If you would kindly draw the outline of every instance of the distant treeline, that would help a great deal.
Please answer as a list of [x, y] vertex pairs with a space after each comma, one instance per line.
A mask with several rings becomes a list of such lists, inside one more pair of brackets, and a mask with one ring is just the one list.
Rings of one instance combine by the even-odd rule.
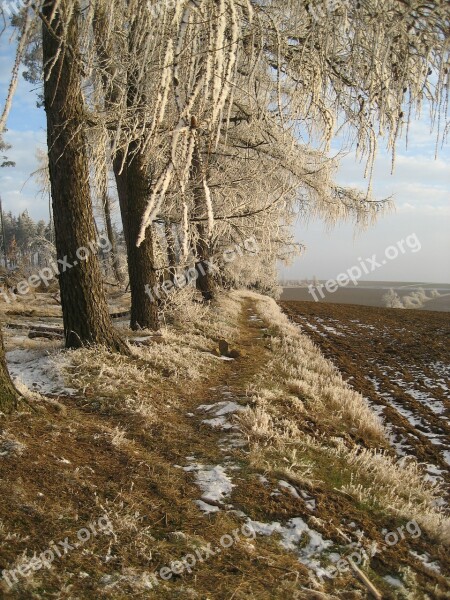
[[42, 220], [35, 222], [30, 216], [26, 209], [24, 212], [16, 216], [10, 211], [1, 215], [0, 231], [1, 247], [1, 265], [9, 267], [14, 267], [24, 263], [29, 264], [39, 264], [39, 254], [43, 259], [43, 255], [47, 254], [49, 245], [51, 246], [54, 238], [52, 225]]
[[[47, 266], [55, 258], [56, 250], [54, 244], [55, 238], [53, 224], [42, 219], [36, 222], [30, 216], [27, 210], [16, 216], [11, 212], [2, 213], [0, 208], [0, 266], [9, 269], [14, 269], [18, 267], [26, 271], [30, 268]], [[119, 231], [116, 225], [112, 223], [112, 230], [119, 254], [124, 252], [124, 246], [123, 233]], [[96, 223], [96, 228], [99, 235], [106, 235], [104, 229]], [[103, 267], [108, 271], [107, 265]]]

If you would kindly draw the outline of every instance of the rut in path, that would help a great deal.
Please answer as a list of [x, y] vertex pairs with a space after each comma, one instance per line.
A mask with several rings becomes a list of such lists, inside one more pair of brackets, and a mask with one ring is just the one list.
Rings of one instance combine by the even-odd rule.
[[227, 498], [234, 487], [233, 476], [238, 474], [246, 457], [246, 441], [236, 425], [233, 417], [248, 406], [247, 387], [267, 359], [264, 343], [266, 329], [263, 322], [257, 315], [251, 302], [245, 302], [242, 309], [240, 336], [237, 345], [240, 356], [236, 359], [221, 358], [226, 364], [222, 376], [209, 387], [205, 391], [201, 402], [193, 400], [191, 411], [186, 414], [190, 422], [191, 435], [183, 442], [190, 448], [190, 453], [186, 457], [187, 465], [183, 467], [185, 471], [195, 473], [197, 483], [201, 492], [201, 498], [196, 501], [200, 508], [206, 513], [216, 512], [221, 509], [234, 510]]

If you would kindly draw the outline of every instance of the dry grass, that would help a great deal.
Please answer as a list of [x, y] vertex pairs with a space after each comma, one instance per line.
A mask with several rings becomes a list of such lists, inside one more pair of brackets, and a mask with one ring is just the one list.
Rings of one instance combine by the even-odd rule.
[[308, 408], [308, 412], [332, 427], [344, 431], [356, 430], [361, 437], [376, 444], [386, 445], [386, 435], [380, 420], [370, 408], [362, 396], [354, 391], [345, 383], [336, 367], [322, 355], [316, 346], [291, 323], [272, 299], [255, 294], [249, 294], [255, 300], [258, 312], [268, 326], [274, 358], [268, 366], [273, 376], [284, 382], [291, 392], [295, 392]]
[[[108, 514], [114, 533], [95, 538], [50, 569], [21, 580], [10, 595], [13, 600], [48, 598], [69, 599], [124, 598], [258, 600], [365, 598], [365, 591], [349, 574], [333, 582], [331, 588], [321, 586], [304, 565], [300, 564], [296, 553], [282, 549], [276, 536], [246, 540], [196, 567], [195, 571], [150, 589], [148, 575], [204, 545], [213, 544], [242, 524], [242, 512], [258, 521], [283, 523], [300, 515], [310, 527], [336, 543], [334, 550], [343, 553], [347, 544], [338, 536], [338, 528], [351, 536], [348, 521], [355, 520], [367, 533], [367, 543], [378, 540], [382, 526], [393, 527], [418, 512], [427, 524], [439, 513], [427, 506], [433, 495], [411, 466], [405, 470], [374, 449], [386, 444], [382, 427], [359, 396], [344, 384], [338, 372], [297, 328], [289, 323], [272, 300], [254, 294], [238, 293], [222, 296], [218, 304], [205, 307], [186, 297], [186, 303], [167, 307], [165, 325], [148, 346], [133, 347], [133, 357], [122, 357], [98, 347], [69, 352], [51, 348], [55, 368], [63, 373], [66, 385], [77, 390], [75, 396], [51, 400], [36, 396], [33, 403], [39, 412], [18, 412], [4, 430], [9, 456], [0, 457], [0, 494], [8, 494], [9, 506], [0, 511], [3, 564], [9, 568], [20, 564], [22, 554], [45, 549], [52, 540], [73, 539], [78, 529], [102, 514]], [[250, 444], [228, 450], [238, 469], [229, 471], [235, 486], [229, 500], [238, 511], [223, 510], [205, 517], [195, 503], [201, 495], [192, 473], [180, 469], [192, 455], [204, 465], [226, 464], [220, 446], [224, 432], [206, 426], [199, 405], [216, 403], [225, 387], [241, 404], [250, 404], [237, 421]], [[281, 479], [312, 496], [317, 504], [313, 513], [288, 491], [271, 495]], [[242, 352], [235, 362], [221, 362], [213, 353], [222, 338]], [[384, 553], [382, 563], [395, 573], [400, 555], [402, 565], [414, 565], [405, 545], [397, 554]], [[408, 575], [412, 588], [424, 589], [427, 576], [413, 570]], [[122, 330], [128, 338], [154, 336], [153, 332]], [[248, 321], [249, 311], [257, 311], [267, 327]], [[434, 578], [430, 584], [430, 597], [441, 597]], [[385, 591], [387, 584], [368, 567], [367, 571]], [[430, 545], [423, 535], [417, 549], [430, 552]], [[365, 435], [367, 446], [358, 445]], [[264, 485], [258, 476], [268, 476]], [[429, 529], [436, 532], [438, 521]]]
[[[371, 410], [361, 395], [350, 388], [330, 361], [324, 358], [319, 349], [291, 323], [272, 299], [247, 292], [235, 294], [239, 298], [251, 297], [255, 302], [258, 314], [264, 320], [270, 334], [270, 343], [273, 358], [267, 366], [264, 379], [259, 378], [252, 399], [253, 407], [236, 417], [252, 448], [251, 460], [256, 467], [287, 475], [298, 482], [309, 483], [318, 479], [337, 479], [336, 483], [341, 490], [352, 495], [370, 508], [417, 520], [430, 535], [444, 543], [450, 543], [450, 520], [435, 504], [441, 492], [440, 487], [423, 481], [423, 476], [415, 463], [407, 465], [400, 463], [376, 446], [386, 447], [386, 435], [380, 420]], [[312, 435], [306, 432], [305, 422], [317, 423]], [[361, 447], [357, 440], [363, 440], [367, 447]], [[291, 396], [294, 391], [302, 403]]]

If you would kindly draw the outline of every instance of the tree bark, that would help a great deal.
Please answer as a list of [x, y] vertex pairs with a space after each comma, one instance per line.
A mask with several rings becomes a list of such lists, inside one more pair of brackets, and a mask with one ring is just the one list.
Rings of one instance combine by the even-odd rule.
[[128, 227], [129, 239], [127, 244], [128, 254], [128, 263], [131, 298], [131, 321], [130, 325], [133, 330], [144, 329], [150, 329], [155, 330], [159, 329], [158, 308], [156, 301], [147, 291], [157, 285], [157, 275], [154, 265], [154, 253], [152, 227], [147, 228], [146, 238], [138, 248], [136, 244], [142, 220], [148, 201], [151, 183], [147, 173], [149, 168], [139, 150], [131, 159], [133, 145], [130, 144], [128, 170]]
[[[154, 266], [153, 236], [150, 227], [147, 231], [146, 238], [139, 248], [136, 247], [140, 226], [150, 194], [151, 181], [145, 156], [140, 152], [138, 142], [130, 143], [126, 151], [118, 150], [113, 157], [113, 168], [117, 188], [128, 258], [129, 285], [131, 292], [131, 317], [130, 326], [133, 330], [144, 329], [159, 330], [158, 309], [157, 304], [148, 291], [157, 285], [157, 276]], [[111, 65], [112, 50], [106, 46], [102, 37], [102, 28], [106, 20], [104, 12], [99, 7], [96, 12], [94, 28], [98, 57], [109, 78], [104, 77], [103, 82], [105, 90], [105, 105], [111, 107], [117, 104], [120, 94], [115, 82], [116, 75]], [[133, 78], [140, 75], [128, 72], [127, 107], [132, 110], [138, 101], [143, 103], [144, 99], [138, 98]], [[133, 28], [129, 33], [129, 45], [133, 44]]]
[[90, 193], [88, 159], [83, 131], [83, 120], [84, 104], [81, 86], [80, 58], [77, 51], [79, 34], [78, 21], [80, 14], [78, 3], [71, 14], [70, 21], [63, 26], [61, 11], [69, 12], [68, 1], [63, 0], [55, 12], [56, 0], [46, 2], [43, 10], [44, 22], [43, 27], [44, 101], [47, 118], [47, 138], [49, 158], [49, 165], [57, 254], [57, 259], [65, 262], [59, 266], [59, 278], [66, 344], [70, 349], [92, 344], [101, 344], [113, 350], [129, 353], [128, 347], [113, 327], [101, 278], [100, 264], [96, 252], [90, 250], [87, 261], [80, 258], [83, 254], [79, 249], [85, 249], [97, 240]]
[[106, 190], [102, 201], [104, 212], [106, 229], [108, 238], [111, 245], [111, 249], [110, 254], [112, 267], [116, 281], [121, 285], [125, 284], [123, 274], [120, 269], [120, 265], [117, 242], [116, 236], [112, 225], [111, 208], [111, 200]]
[[0, 328], [0, 412], [7, 414], [12, 412], [16, 409], [19, 396], [19, 394], [15, 388], [8, 371], [6, 363], [5, 352], [2, 333]]
[[175, 238], [173, 230], [173, 226], [167, 221], [165, 224], [165, 235], [167, 247], [167, 262], [168, 260], [167, 278], [174, 284], [177, 268], [177, 259], [175, 247]]
[[[208, 239], [206, 227], [201, 220], [196, 225], [197, 234], [196, 251], [197, 260], [195, 266], [197, 272], [196, 287], [201, 293], [205, 302], [214, 299], [215, 291], [215, 284], [212, 269], [207, 265], [211, 257], [210, 245]], [[191, 177], [194, 187], [194, 213], [197, 218], [203, 218], [206, 214], [206, 203], [202, 181], [202, 163], [198, 141], [194, 151], [191, 172]], [[198, 125], [195, 117], [193, 117], [191, 126], [194, 128]]]

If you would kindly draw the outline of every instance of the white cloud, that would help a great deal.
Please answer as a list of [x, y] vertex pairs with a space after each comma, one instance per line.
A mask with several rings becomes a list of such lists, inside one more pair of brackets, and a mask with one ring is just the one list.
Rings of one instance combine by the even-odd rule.
[[[398, 210], [405, 211], [408, 205], [417, 206], [417, 212], [432, 215], [439, 213], [447, 214], [446, 209], [450, 195], [450, 171], [447, 160], [443, 157], [434, 158], [427, 154], [399, 154], [396, 158], [396, 166], [393, 174], [391, 174], [391, 157], [385, 153], [381, 153], [376, 160], [373, 179], [373, 191], [375, 196], [380, 198], [393, 196]], [[343, 159], [337, 177], [338, 181], [345, 185], [367, 188], [368, 180], [363, 178], [364, 166], [356, 162], [354, 156], [350, 155]], [[447, 156], [447, 151], [443, 154]]]
[[439, 206], [427, 204], [419, 205], [413, 205], [408, 203], [404, 203], [400, 205], [397, 205], [396, 210], [397, 214], [409, 214], [420, 215], [439, 216], [443, 216], [450, 217], [450, 205], [444, 206]]
[[31, 216], [35, 219], [48, 218], [47, 199], [42, 198], [36, 183], [30, 176], [38, 167], [36, 156], [36, 148], [45, 148], [45, 131], [17, 131], [9, 130], [5, 136], [5, 140], [13, 146], [7, 153], [9, 159], [16, 163], [16, 167], [6, 167], [0, 170], [0, 183], [4, 209], [16, 213], [28, 209]]

